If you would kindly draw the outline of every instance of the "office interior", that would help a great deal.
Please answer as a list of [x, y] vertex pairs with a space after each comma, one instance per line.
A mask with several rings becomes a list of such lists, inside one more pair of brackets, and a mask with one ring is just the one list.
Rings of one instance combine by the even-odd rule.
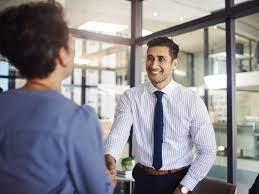
[[[63, 82], [62, 93], [67, 97], [79, 104], [87, 104], [92, 106], [98, 114], [105, 139], [111, 127], [117, 103], [121, 94], [126, 90], [147, 80], [145, 65], [146, 44], [148, 40], [158, 36], [164, 36], [171, 37], [180, 47], [180, 51], [177, 69], [173, 72], [173, 76], [176, 81], [194, 90], [204, 99], [215, 130], [217, 144], [218, 148], [216, 160], [208, 175], [237, 185], [237, 194], [247, 193], [259, 171], [259, 24], [259, 2], [255, 0], [209, 0], [120, 0], [56, 0], [64, 6], [66, 19], [69, 25], [75, 48], [74, 70], [71, 76]], [[0, 86], [4, 91], [22, 86], [26, 82], [9, 63], [2, 57], [0, 61]], [[0, 10], [12, 5], [17, 5], [31, 0], [0, 0]], [[122, 157], [130, 156], [131, 144], [129, 139]], [[48, 0], [54, 4], [54, 0]]]

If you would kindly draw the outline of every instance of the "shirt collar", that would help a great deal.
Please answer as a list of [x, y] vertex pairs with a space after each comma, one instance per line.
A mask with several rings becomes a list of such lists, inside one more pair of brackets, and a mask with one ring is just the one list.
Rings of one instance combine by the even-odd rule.
[[[161, 91], [167, 95], [168, 95], [177, 87], [177, 83], [172, 79], [168, 84], [169, 85], [165, 86], [162, 90], [159, 91]], [[150, 80], [148, 83], [148, 86], [150, 93], [154, 93], [154, 92], [159, 90], [155, 87], [154, 86], [151, 82]]]

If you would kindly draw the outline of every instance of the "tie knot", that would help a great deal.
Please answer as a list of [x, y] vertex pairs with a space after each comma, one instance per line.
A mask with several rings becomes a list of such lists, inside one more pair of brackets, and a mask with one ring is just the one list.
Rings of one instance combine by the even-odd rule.
[[155, 91], [154, 93], [157, 99], [157, 100], [161, 100], [164, 93], [160, 91]]

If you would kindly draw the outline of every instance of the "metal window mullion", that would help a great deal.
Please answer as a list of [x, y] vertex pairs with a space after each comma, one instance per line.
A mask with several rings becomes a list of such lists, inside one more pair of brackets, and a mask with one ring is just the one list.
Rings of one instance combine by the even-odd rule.
[[[142, 7], [143, 5], [141, 0], [132, 0], [131, 3], [131, 37], [130, 58], [130, 62], [128, 65], [128, 82], [131, 88], [141, 83], [142, 63], [142, 46], [141, 44], [137, 44], [136, 39], [141, 37], [142, 35]], [[132, 127], [131, 129], [130, 136], [128, 141], [129, 143], [129, 155], [132, 156]]]
[[[208, 72], [209, 66], [209, 32], [208, 28], [205, 28], [204, 31], [204, 49], [203, 47], [204, 51], [204, 76], [206, 76], [210, 73]], [[208, 110], [208, 103], [209, 93], [207, 88], [205, 88], [204, 91], [204, 102]]]
[[133, 87], [141, 83], [142, 62], [142, 45], [136, 43], [136, 39], [142, 36], [142, 1], [140, 0], [132, 0], [131, 3], [131, 46], [130, 59], [130, 63], [128, 68], [129, 78], [129, 83], [130, 87]]
[[[236, 184], [237, 157], [236, 156], [236, 138], [237, 134], [236, 117], [236, 98], [235, 94], [236, 90], [236, 79], [235, 64], [236, 66], [235, 59], [236, 48], [235, 41], [235, 21], [230, 15], [226, 19], [226, 61], [227, 83], [227, 181], [231, 183]], [[229, 12], [231, 8], [234, 4], [234, 0], [225, 0], [226, 6], [226, 11]]]

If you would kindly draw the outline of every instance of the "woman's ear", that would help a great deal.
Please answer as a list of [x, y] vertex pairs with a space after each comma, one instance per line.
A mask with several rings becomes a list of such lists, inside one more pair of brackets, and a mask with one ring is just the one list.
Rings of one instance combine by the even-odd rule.
[[59, 50], [58, 55], [55, 61], [56, 61], [56, 65], [61, 65], [62, 67], [66, 67], [70, 65], [69, 63], [71, 62], [71, 57], [69, 51], [63, 47], [62, 46]]

